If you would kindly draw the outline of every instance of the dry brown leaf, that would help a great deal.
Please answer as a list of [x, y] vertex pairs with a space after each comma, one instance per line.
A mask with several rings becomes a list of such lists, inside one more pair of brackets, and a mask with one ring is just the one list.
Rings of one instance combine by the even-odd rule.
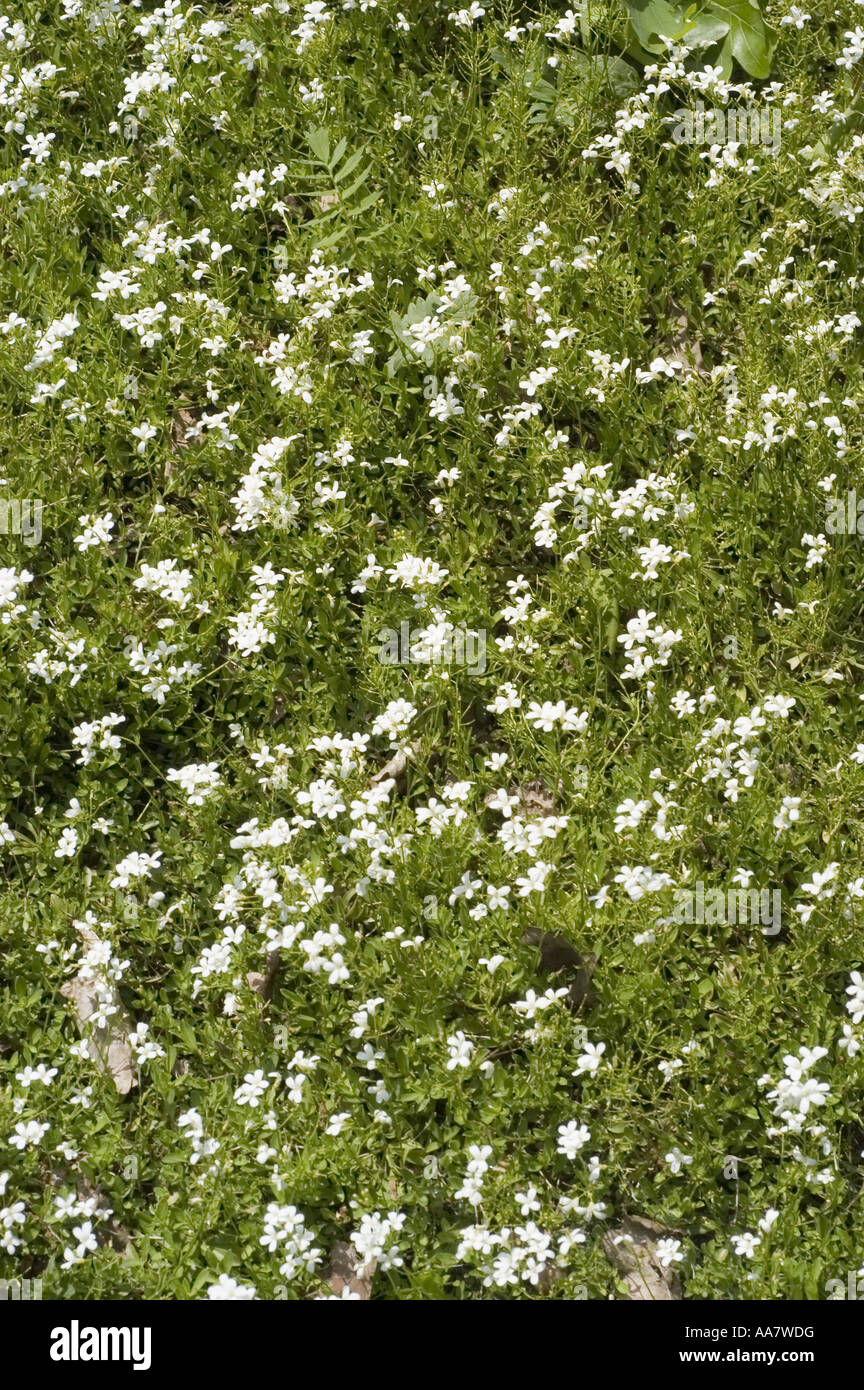
[[420, 747], [420, 743], [413, 743], [406, 749], [399, 749], [387, 763], [375, 774], [370, 779], [370, 785], [376, 785], [389, 778], [397, 779], [405, 770], [408, 761], [416, 755]]
[[515, 794], [519, 797], [520, 809], [525, 815], [550, 814], [554, 811], [556, 798], [554, 793], [538, 778], [517, 788]]
[[196, 422], [196, 417], [190, 408], [183, 406], [177, 406], [173, 412], [170, 431], [170, 441], [172, 450], [176, 451], [188, 447], [187, 434], [190, 429]]
[[399, 750], [370, 780], [373, 786], [389, 778], [397, 779], [405, 769], [407, 762], [407, 756], [404, 750]]
[[628, 1217], [623, 1219], [617, 1228], [608, 1230], [603, 1237], [603, 1249], [610, 1262], [624, 1278], [628, 1292], [628, 1298], [633, 1301], [675, 1301], [681, 1299], [680, 1285], [673, 1267], [664, 1268], [657, 1257], [656, 1248], [658, 1241], [674, 1233], [648, 1218]]
[[105, 1209], [100, 1218], [100, 1223], [104, 1221], [105, 1228], [102, 1234], [104, 1239], [109, 1240], [114, 1250], [122, 1254], [130, 1244], [133, 1235], [111, 1213], [110, 1205], [101, 1189], [84, 1174], [77, 1177], [76, 1186], [79, 1200], [88, 1201], [94, 1200]]
[[267, 961], [267, 967], [265, 972], [247, 972], [246, 977], [247, 984], [266, 1002], [270, 1000], [273, 990], [274, 981], [280, 965], [280, 952], [276, 950], [269, 953]]
[[368, 1301], [371, 1297], [372, 1281], [377, 1263], [373, 1259], [365, 1266], [360, 1266], [356, 1249], [348, 1242], [335, 1242], [330, 1254], [328, 1265], [323, 1274], [323, 1278], [335, 1294], [341, 1295], [346, 1287], [362, 1301]]
[[[556, 804], [556, 794], [552, 791], [538, 778], [521, 786], [511, 786], [508, 790], [509, 795], [517, 799], [519, 814], [525, 817], [552, 814]], [[491, 792], [484, 798], [487, 805], [496, 800], [497, 793]], [[558, 792], [562, 791], [559, 783]]]
[[703, 365], [701, 342], [693, 330], [685, 313], [670, 300], [667, 307], [670, 315], [674, 315], [674, 335], [671, 349], [666, 355], [671, 359], [680, 362], [686, 373], [708, 376]]
[[525, 932], [522, 939], [525, 944], [540, 947], [540, 969], [545, 973], [556, 973], [566, 971], [576, 975], [569, 987], [570, 1003], [577, 1007], [585, 1001], [589, 1008], [596, 998], [591, 987], [591, 980], [597, 966], [597, 958], [591, 953], [581, 954], [563, 935], [542, 932], [539, 928], [532, 927]]
[[[115, 1009], [106, 1027], [87, 1029], [87, 1022], [97, 1009], [97, 984], [95, 980], [76, 977], [62, 985], [60, 993], [74, 1004], [80, 1032], [86, 1036], [88, 1055], [99, 1068], [109, 1074], [118, 1092], [123, 1096], [139, 1083], [133, 1065], [128, 1037], [134, 1030], [133, 1020], [123, 1004], [117, 989], [113, 989], [110, 1001]], [[94, 932], [82, 922], [78, 927], [79, 933], [88, 949], [102, 944]]]
[[539, 1272], [538, 1281], [538, 1286], [542, 1293], [546, 1293], [550, 1291], [558, 1281], [565, 1277], [566, 1271], [558, 1266], [550, 1263]]

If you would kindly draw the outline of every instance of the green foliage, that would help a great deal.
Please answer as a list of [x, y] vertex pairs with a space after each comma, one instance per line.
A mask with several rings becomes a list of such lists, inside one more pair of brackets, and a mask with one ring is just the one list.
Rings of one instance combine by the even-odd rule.
[[697, 5], [670, 0], [622, 0], [633, 36], [645, 54], [661, 54], [669, 42], [682, 42], [704, 48], [704, 60], [720, 66], [728, 79], [736, 62], [751, 78], [764, 79], [769, 78], [776, 36], [765, 20], [759, 0], [702, 0]]
[[[686, 1299], [822, 1299], [863, 1262], [864, 802], [861, 464], [864, 385], [860, 6], [842, 0], [832, 20], [746, 4], [631, 3], [551, 4], [485, 4], [481, 15], [422, 0], [304, 9], [303, 5], [25, 3], [0, 28], [0, 501], [42, 501], [39, 543], [0, 512], [0, 1187], [0, 1278], [41, 1277], [45, 1299], [197, 1299], [234, 1285], [281, 1302], [325, 1296], [329, 1252], [346, 1241], [373, 1251], [375, 1300], [623, 1299], [604, 1239], [637, 1216], [662, 1226]], [[677, 894], [749, 884], [781, 893], [781, 930], [746, 914], [687, 920]], [[754, 132], [675, 139], [698, 104], [771, 118]], [[111, 1066], [79, 1004], [94, 983], [130, 1071]], [[448, 659], [444, 637], [484, 637], [482, 660]], [[667, 43], [707, 44], [674, 61]]]

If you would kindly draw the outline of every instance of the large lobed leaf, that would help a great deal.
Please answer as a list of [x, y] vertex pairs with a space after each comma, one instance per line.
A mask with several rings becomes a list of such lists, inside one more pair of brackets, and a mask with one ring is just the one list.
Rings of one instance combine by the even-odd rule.
[[758, 0], [707, 0], [699, 6], [678, 4], [675, 0], [623, 0], [633, 37], [646, 54], [661, 54], [669, 41], [677, 42], [686, 39], [691, 43], [700, 40], [708, 46], [717, 45], [717, 52], [710, 57], [729, 77], [735, 60], [751, 77], [762, 79], [769, 77], [777, 35], [766, 23]]

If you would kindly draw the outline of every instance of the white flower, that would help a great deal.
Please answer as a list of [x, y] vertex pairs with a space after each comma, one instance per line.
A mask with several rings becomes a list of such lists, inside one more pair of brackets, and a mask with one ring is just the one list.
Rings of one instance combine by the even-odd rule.
[[8, 1142], [14, 1147], [22, 1151], [38, 1144], [50, 1128], [50, 1123], [32, 1120], [28, 1122], [20, 1122], [16, 1125], [13, 1133], [9, 1138]]
[[223, 1273], [216, 1282], [208, 1287], [206, 1296], [209, 1301], [253, 1301], [257, 1299], [257, 1293], [254, 1287], [243, 1285], [233, 1278]]
[[542, 732], [551, 732], [559, 723], [566, 732], [584, 732], [588, 722], [588, 714], [568, 707], [564, 700], [553, 703], [547, 700], [541, 705], [535, 701], [530, 702], [526, 716], [527, 721]]
[[201, 806], [222, 782], [216, 761], [205, 764], [188, 764], [180, 769], [172, 768], [167, 771], [167, 781], [178, 784], [190, 806]]
[[735, 1250], [735, 1254], [747, 1258], [752, 1258], [761, 1242], [761, 1238], [749, 1232], [746, 1232], [740, 1235], [734, 1235], [731, 1237]]
[[673, 1174], [679, 1174], [684, 1166], [692, 1164], [693, 1160], [692, 1156], [687, 1155], [682, 1152], [676, 1145], [672, 1150], [665, 1155], [665, 1161]]
[[558, 1137], [557, 1151], [569, 1159], [574, 1159], [577, 1153], [589, 1142], [591, 1137], [590, 1132], [584, 1124], [580, 1125], [574, 1119], [558, 1127]]
[[234, 1098], [238, 1105], [246, 1105], [254, 1109], [258, 1107], [260, 1099], [269, 1087], [269, 1080], [265, 1077], [262, 1069], [258, 1069], [254, 1072], [245, 1074], [243, 1083], [235, 1089]]
[[663, 1238], [657, 1242], [655, 1249], [657, 1258], [663, 1268], [667, 1269], [675, 1263], [681, 1262], [684, 1257], [681, 1251], [681, 1240], [670, 1238]]
[[846, 1007], [852, 1018], [852, 1023], [858, 1025], [864, 1018], [864, 978], [858, 970], [851, 972], [850, 977], [851, 984], [847, 987], [846, 992], [850, 997], [847, 1003]]
[[417, 714], [416, 706], [400, 698], [390, 702], [382, 713], [373, 721], [372, 728], [373, 735], [383, 734], [389, 737], [392, 743], [398, 735], [406, 729]]
[[592, 1073], [598, 1070], [602, 1062], [602, 1055], [606, 1049], [606, 1043], [592, 1044], [586, 1041], [583, 1052], [577, 1059], [577, 1068], [573, 1075]]
[[76, 851], [78, 844], [78, 833], [73, 827], [67, 827], [62, 832], [57, 847], [54, 852], [55, 858], [72, 858]]
[[449, 1071], [458, 1068], [467, 1068], [471, 1065], [471, 1061], [476, 1047], [461, 1030], [447, 1038], [447, 1044], [449, 1052], [449, 1056], [446, 1066]]
[[78, 523], [83, 529], [74, 539], [75, 546], [83, 552], [90, 548], [109, 543], [111, 539], [111, 533], [115, 524], [112, 512], [109, 511], [102, 516], [98, 515], [85, 514], [78, 517]]

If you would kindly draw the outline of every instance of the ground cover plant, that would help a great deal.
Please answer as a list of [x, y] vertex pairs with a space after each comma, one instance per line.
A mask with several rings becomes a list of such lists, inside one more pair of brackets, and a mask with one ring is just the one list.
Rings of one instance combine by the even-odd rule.
[[0, 781], [0, 1278], [39, 1280], [45, 1299], [821, 1299], [844, 1295], [864, 1263], [862, 1080], [864, 1076], [864, 797], [861, 467], [864, 16], [860, 6], [595, 0], [534, 5], [397, 0], [21, 1], [0, 17], [0, 718], [4, 737]]

